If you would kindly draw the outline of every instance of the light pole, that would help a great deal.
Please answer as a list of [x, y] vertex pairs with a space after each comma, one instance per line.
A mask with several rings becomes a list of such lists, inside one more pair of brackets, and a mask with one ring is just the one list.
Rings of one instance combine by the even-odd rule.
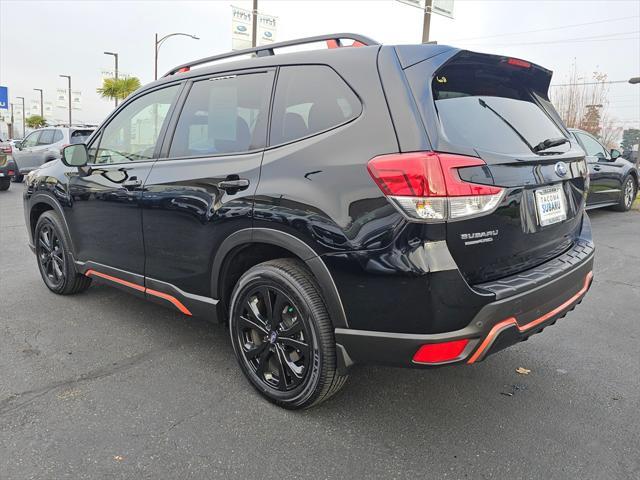
[[199, 37], [190, 34], [182, 33], [173, 33], [166, 35], [158, 40], [158, 35], [156, 32], [155, 37], [155, 57], [154, 66], [155, 66], [154, 71], [154, 79], [157, 80], [158, 76], [158, 55], [159, 49], [161, 45], [164, 41], [170, 37], [175, 36], [186, 36], [199, 41]]
[[15, 128], [14, 121], [14, 104], [12, 103], [10, 103], [11, 111], [11, 122], [9, 130], [9, 138], [14, 138], [14, 126]]
[[22, 101], [22, 127], [23, 133], [22, 138], [24, 141], [25, 135], [25, 126], [26, 122], [25, 117], [25, 101], [24, 97], [16, 97], [17, 99], [21, 99]]
[[252, 19], [252, 46], [254, 49], [257, 45], [257, 26], [258, 4], [258, 0], [253, 0]]
[[32, 89], [35, 91], [39, 91], [40, 93], [40, 107], [41, 117], [44, 118], [43, 109], [43, 90], [41, 89], [36, 88]]
[[71, 127], [72, 123], [72, 112], [71, 91], [71, 76], [67, 75], [58, 75], [63, 78], [67, 78], [68, 82], [68, 113], [69, 127]]
[[[117, 84], [118, 78], [118, 54], [113, 52], [104, 52], [105, 55], [109, 55], [114, 56], [115, 60], [115, 72], [114, 70], [116, 84]], [[115, 105], [117, 108], [118, 104], [118, 99], [116, 95], [115, 100]]]

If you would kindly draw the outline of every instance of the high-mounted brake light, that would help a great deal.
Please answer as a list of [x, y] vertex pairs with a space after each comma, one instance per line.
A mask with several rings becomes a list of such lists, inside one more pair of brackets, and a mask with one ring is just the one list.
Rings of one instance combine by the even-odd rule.
[[185, 73], [190, 71], [190, 67], [182, 67], [184, 68], [180, 68], [176, 73]]
[[525, 68], [529, 68], [531, 67], [531, 63], [520, 59], [514, 58], [508, 58], [506, 63], [517, 67]]
[[413, 358], [413, 363], [430, 364], [435, 364], [455, 360], [462, 354], [469, 341], [468, 339], [463, 339], [459, 340], [445, 342], [422, 345], [415, 354]]
[[373, 179], [387, 198], [409, 218], [430, 222], [454, 221], [487, 214], [494, 210], [500, 202], [504, 192], [504, 188], [466, 182], [461, 179], [456, 170], [462, 168], [487, 165], [480, 158], [427, 151], [377, 156], [368, 162], [368, 170]]

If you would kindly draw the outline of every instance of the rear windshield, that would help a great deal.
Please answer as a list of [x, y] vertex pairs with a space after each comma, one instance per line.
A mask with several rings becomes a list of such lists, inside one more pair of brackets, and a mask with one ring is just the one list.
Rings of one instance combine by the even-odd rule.
[[[435, 103], [443, 130], [449, 142], [456, 145], [472, 147], [480, 150], [508, 154], [531, 153], [533, 147], [548, 139], [564, 138], [564, 134], [540, 106], [543, 101], [516, 76], [512, 76], [507, 68], [498, 66], [465, 64], [446, 66], [437, 73], [432, 82], [432, 89]], [[569, 148], [569, 143], [544, 150], [545, 154], [563, 152]]]
[[93, 132], [93, 130], [76, 130], [71, 133], [70, 139], [70, 143], [73, 144], [84, 143], [87, 139]]

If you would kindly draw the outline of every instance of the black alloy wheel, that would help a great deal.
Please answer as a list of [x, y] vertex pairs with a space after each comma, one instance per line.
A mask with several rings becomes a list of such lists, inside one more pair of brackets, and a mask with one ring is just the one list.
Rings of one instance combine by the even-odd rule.
[[280, 288], [272, 284], [255, 287], [244, 294], [235, 331], [244, 361], [249, 365], [256, 377], [268, 387], [282, 391], [291, 391], [300, 385], [307, 375], [311, 358], [310, 334], [309, 329], [298, 307]]
[[57, 289], [64, 284], [66, 277], [66, 261], [61, 240], [52, 223], [46, 223], [39, 229], [36, 241], [36, 249], [40, 270], [48, 287], [53, 290]]
[[343, 386], [347, 378], [346, 372], [339, 373], [336, 366], [336, 348], [332, 325], [320, 290], [313, 276], [300, 261], [287, 258], [268, 261], [253, 267], [243, 274], [237, 283], [231, 296], [229, 325], [232, 344], [241, 369], [254, 388], [274, 404], [291, 409], [308, 408], [329, 398]]
[[76, 272], [74, 264], [68, 248], [69, 242], [58, 216], [54, 211], [46, 211], [38, 218], [33, 236], [39, 270], [45, 284], [52, 292], [64, 295], [78, 293], [87, 289], [91, 283], [91, 278], [85, 276]]

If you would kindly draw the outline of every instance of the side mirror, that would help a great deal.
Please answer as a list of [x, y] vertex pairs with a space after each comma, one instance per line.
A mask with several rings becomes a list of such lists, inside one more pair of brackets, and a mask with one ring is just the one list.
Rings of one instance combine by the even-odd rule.
[[18, 150], [22, 150], [23, 144], [22, 146], [23, 142], [21, 140], [20, 142], [16, 142], [15, 144], [15, 148]]
[[611, 159], [614, 160], [621, 156], [621, 152], [620, 151], [616, 149], [613, 149], [610, 151]]
[[72, 167], [81, 167], [86, 165], [88, 161], [88, 153], [87, 148], [85, 144], [73, 144], [69, 145], [62, 150], [62, 162], [66, 165]]

